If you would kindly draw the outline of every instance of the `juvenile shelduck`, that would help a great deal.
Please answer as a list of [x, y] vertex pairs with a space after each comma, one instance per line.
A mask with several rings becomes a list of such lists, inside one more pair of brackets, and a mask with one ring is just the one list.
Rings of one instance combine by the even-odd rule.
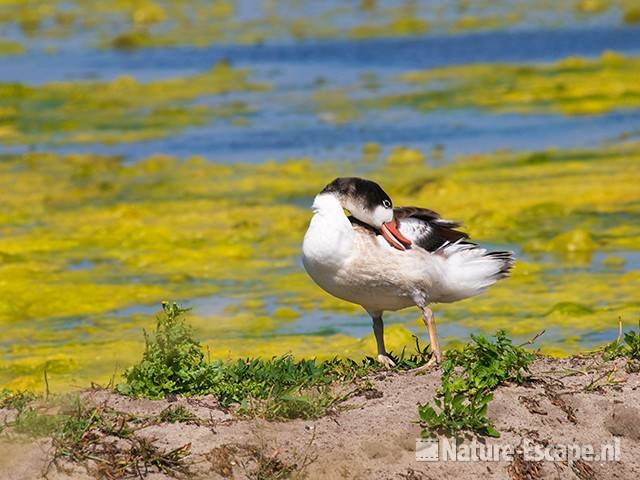
[[506, 277], [514, 262], [514, 253], [505, 251], [489, 251], [468, 240], [468, 235], [457, 230], [459, 223], [443, 219], [433, 210], [415, 207], [393, 207], [392, 200], [376, 182], [360, 178], [336, 178], [315, 197], [312, 208], [313, 216], [303, 241], [303, 264], [310, 277], [323, 289], [334, 296], [362, 306], [372, 318], [379, 362], [388, 367], [396, 366], [385, 350], [382, 315], [384, 311], [394, 311], [413, 306], [420, 307], [428, 331], [433, 354], [430, 363], [442, 361], [433, 313], [429, 306], [434, 303], [450, 303], [480, 294], [499, 279]]

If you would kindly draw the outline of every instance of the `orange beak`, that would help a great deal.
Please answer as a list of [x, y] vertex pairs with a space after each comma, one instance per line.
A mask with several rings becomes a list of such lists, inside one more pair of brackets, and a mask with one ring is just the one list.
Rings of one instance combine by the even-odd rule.
[[382, 235], [387, 241], [390, 245], [399, 250], [406, 250], [407, 247], [411, 246], [412, 242], [401, 234], [398, 230], [396, 224], [395, 220], [390, 220], [392, 221], [382, 224], [380, 231]]

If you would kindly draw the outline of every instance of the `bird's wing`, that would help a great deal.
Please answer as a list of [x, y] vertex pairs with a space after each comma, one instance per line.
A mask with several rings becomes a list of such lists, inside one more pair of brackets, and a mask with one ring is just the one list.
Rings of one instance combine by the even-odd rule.
[[437, 213], [429, 209], [409, 206], [410, 207], [399, 207], [394, 209], [394, 215], [397, 222], [400, 233], [417, 245], [431, 252], [435, 251], [447, 244], [464, 241], [469, 238], [467, 234], [456, 229], [460, 227], [462, 223], [444, 219]]

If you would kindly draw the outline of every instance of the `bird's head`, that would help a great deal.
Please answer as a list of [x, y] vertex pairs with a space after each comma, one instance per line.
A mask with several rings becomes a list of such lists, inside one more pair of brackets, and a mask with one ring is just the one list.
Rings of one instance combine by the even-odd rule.
[[341, 177], [335, 179], [322, 190], [319, 195], [330, 195], [336, 198], [342, 207], [350, 212], [355, 218], [380, 232], [390, 245], [400, 250], [404, 250], [411, 245], [411, 241], [406, 238], [398, 231], [394, 217], [393, 205], [390, 197], [378, 184], [372, 181], [356, 177]]

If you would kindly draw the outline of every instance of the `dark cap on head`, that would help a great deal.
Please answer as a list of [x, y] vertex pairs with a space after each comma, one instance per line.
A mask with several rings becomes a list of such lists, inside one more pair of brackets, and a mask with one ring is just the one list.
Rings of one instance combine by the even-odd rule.
[[394, 211], [390, 197], [378, 184], [372, 181], [356, 177], [339, 177], [328, 184], [320, 193], [318, 197], [324, 194], [331, 195], [336, 198], [342, 208], [348, 210], [354, 218], [379, 231], [391, 246], [399, 250], [405, 250], [413, 243], [398, 230], [394, 216]]
[[388, 208], [392, 205], [390, 196], [376, 183], [372, 181], [357, 177], [338, 177], [326, 186], [320, 193], [333, 193], [345, 197], [363, 204], [364, 207], [371, 210], [378, 206], [382, 205]]

